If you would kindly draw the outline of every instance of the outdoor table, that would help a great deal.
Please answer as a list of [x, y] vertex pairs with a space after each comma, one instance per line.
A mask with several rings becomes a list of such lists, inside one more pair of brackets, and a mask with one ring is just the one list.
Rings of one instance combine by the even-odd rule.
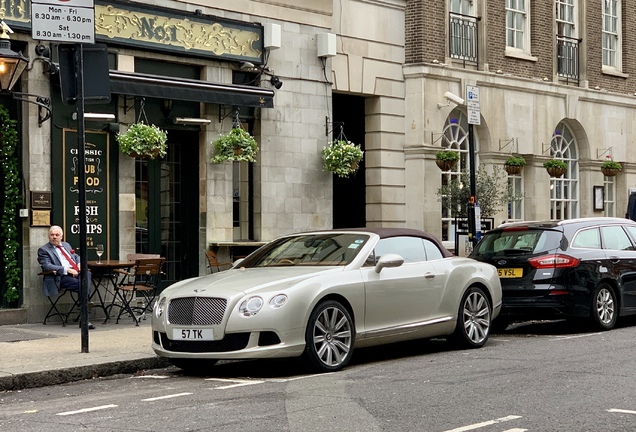
[[[114, 291], [118, 281], [118, 274], [114, 270], [128, 270], [135, 265], [135, 261], [121, 260], [102, 260], [98, 261], [88, 261], [88, 267], [91, 272], [94, 287], [94, 291], [91, 295], [91, 300], [96, 294], [100, 303], [94, 306], [104, 310], [105, 316], [104, 323], [106, 323], [110, 317], [110, 310], [113, 305], [112, 300], [114, 300]], [[107, 304], [108, 293], [112, 299], [110, 304]], [[100, 288], [104, 289], [104, 295], [101, 295]]]

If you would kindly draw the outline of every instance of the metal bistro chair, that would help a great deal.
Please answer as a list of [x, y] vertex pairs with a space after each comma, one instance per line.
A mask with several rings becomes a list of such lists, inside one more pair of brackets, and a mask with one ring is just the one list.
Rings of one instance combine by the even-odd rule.
[[221, 268], [226, 266], [230, 267], [234, 264], [231, 262], [219, 262], [218, 258], [215, 252], [211, 250], [206, 250], [206, 255], [208, 262], [208, 266], [212, 274], [215, 267], [217, 272], [221, 271]]
[[[163, 274], [162, 268], [166, 258], [143, 258], [136, 259], [132, 271], [119, 271], [123, 276], [115, 288], [115, 299], [120, 301], [121, 304], [112, 303], [120, 308], [116, 324], [124, 313], [128, 313], [134, 320], [137, 326], [142, 318], [145, 319], [145, 313], [149, 311], [156, 295], [156, 288]], [[142, 305], [136, 305], [132, 303], [135, 301], [141, 301]], [[134, 311], [139, 313], [137, 316]]]
[[[65, 327], [69, 317], [74, 311], [76, 307], [80, 308], [79, 300], [79, 296], [76, 292], [57, 287], [59, 292], [54, 301], [51, 295], [46, 297], [51, 305], [43, 321], [43, 324], [47, 324], [48, 319], [56, 315], [60, 317], [63, 326]], [[68, 293], [73, 301], [73, 303], [67, 312], [61, 312], [58, 308], [58, 302]], [[56, 272], [53, 270], [49, 271], [43, 271], [37, 274], [44, 277], [55, 277]]]

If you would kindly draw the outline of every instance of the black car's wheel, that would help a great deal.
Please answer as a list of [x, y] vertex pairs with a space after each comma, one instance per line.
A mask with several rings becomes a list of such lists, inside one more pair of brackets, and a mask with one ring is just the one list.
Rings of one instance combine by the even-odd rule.
[[189, 374], [194, 374], [199, 375], [208, 373], [211, 368], [217, 363], [217, 360], [211, 359], [196, 359], [174, 358], [170, 358], [169, 361], [175, 366], [181, 369], [185, 372]]
[[600, 284], [593, 293], [591, 309], [591, 319], [595, 327], [596, 327], [602, 330], [611, 330], [616, 324], [618, 316], [617, 310], [618, 306], [616, 299], [616, 296], [612, 288], [606, 284]]
[[339, 370], [346, 366], [352, 357], [355, 334], [353, 321], [347, 309], [338, 302], [334, 301], [324, 301], [315, 308], [309, 318], [305, 336], [306, 346], [304, 355], [311, 366], [321, 371], [331, 372]]
[[492, 321], [491, 317], [492, 309], [488, 298], [482, 289], [475, 287], [471, 287], [465, 292], [460, 303], [457, 322], [455, 332], [449, 337], [449, 341], [463, 348], [480, 348], [487, 342], [490, 332]]

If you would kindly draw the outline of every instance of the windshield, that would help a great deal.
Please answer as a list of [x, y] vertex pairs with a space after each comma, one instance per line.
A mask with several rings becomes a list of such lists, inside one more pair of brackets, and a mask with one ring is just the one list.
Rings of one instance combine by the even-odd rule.
[[269, 243], [241, 262], [240, 267], [303, 266], [345, 266], [352, 262], [369, 238], [369, 235], [360, 233], [329, 233], [327, 234], [309, 234], [279, 239]]
[[560, 231], [541, 229], [505, 230], [500, 230], [492, 231], [486, 234], [469, 257], [480, 259], [487, 258], [496, 255], [512, 255], [535, 254], [544, 253], [558, 248], [562, 238], [562, 232]]

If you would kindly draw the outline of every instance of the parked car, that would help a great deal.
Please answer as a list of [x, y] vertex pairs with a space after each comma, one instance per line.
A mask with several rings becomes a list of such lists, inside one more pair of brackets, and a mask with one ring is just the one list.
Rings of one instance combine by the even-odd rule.
[[501, 302], [501, 286], [495, 267], [471, 259], [452, 256], [435, 237], [418, 230], [381, 228], [363, 228], [293, 234], [272, 241], [235, 264], [232, 269], [176, 283], [162, 292], [152, 315], [153, 349], [160, 356], [169, 358], [175, 366], [188, 370], [203, 370], [221, 359], [246, 359], [302, 356], [319, 371], [336, 371], [346, 366], [352, 356], [354, 348], [431, 337], [445, 337], [465, 348], [479, 348], [485, 344], [489, 336], [491, 322], [499, 313]]
[[513, 320], [548, 318], [585, 318], [600, 330], [608, 330], [614, 327], [618, 317], [636, 313], [636, 222], [620, 218], [583, 218], [561, 221], [521, 222], [504, 224], [486, 233], [468, 257], [497, 266], [503, 290], [503, 307], [496, 327], [503, 327]]

